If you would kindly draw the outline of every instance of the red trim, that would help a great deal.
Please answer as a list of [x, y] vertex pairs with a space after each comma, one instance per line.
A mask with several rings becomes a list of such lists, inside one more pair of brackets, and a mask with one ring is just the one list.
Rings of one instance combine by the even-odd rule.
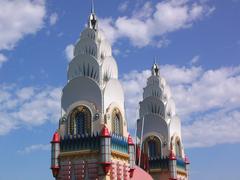
[[189, 158], [185, 155], [185, 159], [183, 160], [185, 160], [185, 164], [188, 164], [186, 165], [190, 164]]
[[103, 170], [106, 176], [107, 173], [108, 175], [109, 170], [110, 171], [112, 163], [110, 162], [103, 162], [102, 164], [101, 162], [103, 169]]
[[51, 167], [52, 171], [53, 177], [56, 177], [58, 175], [59, 171], [59, 166], [53, 166]]
[[172, 148], [170, 151], [169, 160], [176, 160], [176, 156], [174, 154]]
[[131, 135], [129, 133], [128, 140], [128, 145], [134, 145]]
[[106, 126], [105, 124], [101, 131], [101, 135], [100, 133], [101, 137], [111, 137], [108, 129]]
[[52, 139], [51, 143], [60, 143], [60, 136], [58, 132], [55, 132]]
[[136, 169], [132, 168], [129, 170], [129, 174], [130, 178], [132, 178], [134, 173], [134, 170]]

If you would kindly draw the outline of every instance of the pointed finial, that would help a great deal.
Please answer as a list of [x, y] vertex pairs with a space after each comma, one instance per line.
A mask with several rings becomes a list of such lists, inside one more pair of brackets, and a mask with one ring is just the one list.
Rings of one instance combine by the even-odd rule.
[[157, 56], [155, 56], [154, 60], [154, 64], [157, 64]]
[[91, 29], [97, 30], [98, 24], [97, 18], [95, 12], [94, 5], [94, 1], [92, 0], [91, 3], [92, 1], [91, 9], [91, 13], [88, 20], [88, 27]]
[[155, 55], [154, 62], [154, 63], [152, 67], [152, 75], [159, 76], [159, 67], [157, 63], [157, 58]]
[[95, 13], [94, 4], [94, 0], [92, 0], [91, 9], [91, 13], [94, 14]]

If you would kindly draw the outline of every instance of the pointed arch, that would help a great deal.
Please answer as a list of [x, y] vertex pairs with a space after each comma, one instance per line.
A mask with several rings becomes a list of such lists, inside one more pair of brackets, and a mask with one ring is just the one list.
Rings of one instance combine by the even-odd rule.
[[179, 138], [176, 138], [175, 147], [176, 156], [178, 157], [182, 157], [182, 150], [181, 143]]
[[143, 143], [143, 152], [148, 155], [149, 158], [152, 158], [161, 157], [162, 153], [162, 143], [160, 139], [156, 136], [150, 136], [146, 138]]
[[91, 134], [92, 121], [91, 118], [92, 116], [90, 111], [86, 106], [80, 105], [74, 109], [70, 115], [70, 133], [71, 135], [80, 134]]
[[118, 108], [114, 108], [113, 112], [112, 113], [112, 132], [116, 134], [122, 135], [123, 133], [122, 116], [120, 110]]

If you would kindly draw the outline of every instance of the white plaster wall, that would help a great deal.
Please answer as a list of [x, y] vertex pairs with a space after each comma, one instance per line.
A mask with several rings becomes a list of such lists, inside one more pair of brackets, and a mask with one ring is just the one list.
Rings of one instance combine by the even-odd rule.
[[[144, 122], [143, 137], [146, 137], [148, 133], [154, 132], [161, 135], [158, 136], [163, 138], [161, 139], [164, 139], [164, 141], [168, 142], [168, 126], [165, 120], [159, 116], [155, 114], [149, 114], [144, 116]], [[138, 122], [138, 127], [140, 131], [142, 126], [143, 118], [141, 118]], [[138, 134], [140, 135], [140, 133]], [[140, 138], [140, 136], [138, 137]]]
[[118, 79], [118, 70], [116, 62], [114, 58], [110, 56], [108, 57], [106, 57], [103, 62], [102, 65], [102, 79], [104, 79], [104, 76], [107, 75], [109, 79]]
[[80, 39], [76, 45], [75, 44], [74, 55], [75, 56], [82, 54], [85, 54], [95, 56], [97, 59], [98, 57], [98, 45], [94, 40], [87, 38], [89, 39], [85, 38], [87, 39]]
[[170, 118], [174, 117], [176, 115], [176, 111], [175, 104], [172, 98], [171, 99], [170, 98], [166, 104], [166, 108], [165, 117]]
[[124, 94], [123, 89], [118, 79], [112, 79], [107, 82], [109, 83], [107, 83], [103, 93], [104, 95], [104, 112], [105, 114], [106, 110], [110, 105], [110, 104], [114, 103], [118, 104], [118, 106], [122, 109], [124, 109]]
[[84, 100], [90, 102], [95, 103], [97, 108], [101, 113], [102, 107], [102, 94], [100, 89], [97, 83], [93, 80], [87, 77], [78, 77], [74, 79], [73, 79], [70, 81], [68, 83], [63, 89], [62, 97], [61, 101], [62, 103], [62, 107], [65, 112], [67, 112], [69, 107], [73, 104], [78, 101]]
[[87, 76], [88, 76], [94, 79], [98, 82], [99, 82], [99, 68], [100, 68], [98, 63], [95, 57], [87, 55], [81, 54], [77, 56], [69, 63], [68, 70], [68, 80], [70, 80], [76, 77], [80, 76], [84, 76], [84, 72], [86, 77]]
[[[165, 116], [165, 108], [163, 102], [158, 98], [151, 96], [146, 98], [141, 102], [140, 103], [140, 117], [142, 117], [147, 114], [157, 114], [161, 116], [163, 119]], [[154, 111], [155, 113], [152, 112]]]
[[144, 88], [143, 97], [144, 98], [146, 98], [150, 96], [154, 96], [157, 97], [162, 98], [162, 90], [159, 86], [158, 84], [153, 84], [151, 85], [150, 85]]

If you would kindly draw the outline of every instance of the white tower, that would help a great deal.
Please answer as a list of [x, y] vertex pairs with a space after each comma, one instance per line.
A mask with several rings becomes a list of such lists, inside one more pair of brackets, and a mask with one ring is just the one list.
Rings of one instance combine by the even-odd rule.
[[139, 161], [142, 167], [151, 174], [154, 179], [159, 179], [159, 178], [164, 180], [180, 178], [184, 180], [189, 178], [187, 176], [186, 164], [184, 160], [185, 156], [182, 142], [181, 133], [181, 124], [179, 119], [175, 111], [175, 104], [171, 96], [170, 89], [165, 80], [165, 79], [160, 76], [160, 70], [158, 65], [155, 62], [152, 68], [152, 74], [147, 81], [147, 85], [144, 89], [143, 95], [143, 99], [140, 104], [139, 118], [137, 122], [137, 136], [140, 141], [139, 146], [141, 150], [140, 157]]
[[118, 68], [115, 60], [112, 56], [112, 52], [111, 47], [103, 34], [98, 27], [98, 21], [93, 8], [89, 17], [88, 24], [81, 34], [80, 38], [77, 42], [74, 49], [74, 56], [69, 64], [67, 75], [68, 80], [66, 85], [62, 91], [61, 105], [62, 111], [62, 116], [59, 122], [59, 128], [54, 135], [52, 143], [52, 164], [51, 168], [54, 176], [57, 180], [64, 179], [97, 179], [102, 180], [113, 179], [130, 179], [136, 171], [134, 169], [134, 146], [127, 130], [127, 124], [125, 119], [124, 102], [124, 96], [123, 89], [118, 79]]
[[[64, 117], [60, 124], [60, 128], [61, 136], [67, 135], [100, 133], [103, 124], [105, 124], [110, 131], [110, 132], [122, 135], [127, 138], [128, 137], [127, 128], [127, 124], [125, 119], [124, 102], [124, 96], [123, 89], [118, 79], [118, 68], [115, 60], [112, 56], [112, 52], [110, 44], [107, 41], [105, 37], [98, 27], [98, 21], [93, 9], [88, 19], [88, 25], [81, 34], [80, 38], [76, 44], [74, 50], [74, 57], [69, 64], [67, 73], [68, 79], [67, 85], [63, 88], [62, 99], [62, 110]], [[81, 118], [86, 120], [80, 123]]]

